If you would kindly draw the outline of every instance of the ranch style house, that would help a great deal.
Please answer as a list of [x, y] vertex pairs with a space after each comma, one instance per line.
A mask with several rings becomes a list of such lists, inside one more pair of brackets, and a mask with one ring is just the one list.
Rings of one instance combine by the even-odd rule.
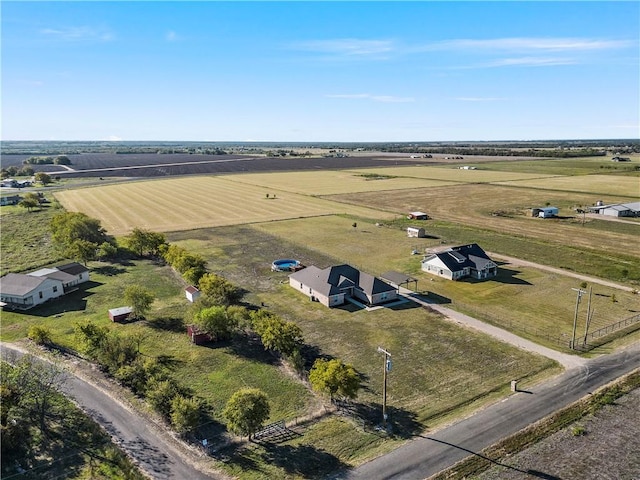
[[488, 256], [481, 247], [474, 243], [468, 245], [453, 247], [441, 252], [435, 253], [425, 257], [422, 261], [421, 269], [428, 273], [452, 280], [458, 280], [467, 277], [471, 277], [477, 279], [487, 279], [497, 276], [497, 266]]
[[84, 266], [75, 262], [51, 268], [45, 268], [26, 274], [9, 273], [0, 279], [0, 306], [4, 308], [27, 310], [43, 303], [51, 299], [59, 297], [77, 289], [78, 285], [89, 280], [89, 270]]
[[397, 299], [398, 292], [396, 288], [378, 278], [366, 273], [346, 264], [321, 269], [313, 265], [289, 275], [289, 282], [291, 287], [305, 294], [313, 301], [317, 301], [328, 307], [343, 305], [350, 297], [370, 305], [374, 305]]

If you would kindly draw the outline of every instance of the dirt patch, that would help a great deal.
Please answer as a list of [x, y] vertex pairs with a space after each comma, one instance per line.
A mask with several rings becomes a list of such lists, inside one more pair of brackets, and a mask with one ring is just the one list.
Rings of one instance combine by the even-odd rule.
[[532, 478], [597, 480], [608, 479], [632, 480], [640, 478], [640, 458], [637, 454], [640, 450], [640, 388], [618, 399], [613, 405], [608, 405], [594, 415], [586, 417], [572, 426], [554, 434], [522, 452], [502, 461], [503, 466], [495, 466], [475, 478], [479, 480], [528, 480]]

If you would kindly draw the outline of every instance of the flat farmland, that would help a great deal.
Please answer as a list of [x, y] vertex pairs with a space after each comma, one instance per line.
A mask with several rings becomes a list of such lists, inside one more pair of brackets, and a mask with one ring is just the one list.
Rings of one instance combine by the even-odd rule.
[[[335, 170], [257, 174], [229, 175], [225, 179], [244, 184], [249, 184], [277, 190], [310, 195], [328, 195], [344, 193], [350, 193], [367, 192], [413, 188], [424, 188], [452, 184], [448, 181], [434, 180], [423, 178], [395, 177], [391, 178], [388, 168], [377, 169], [377, 173], [381, 177], [364, 177], [365, 173], [360, 173], [355, 171]], [[397, 171], [402, 169], [392, 169]]]
[[481, 168], [485, 169], [515, 172], [547, 174], [564, 176], [569, 175], [601, 174], [607, 171], [615, 172], [628, 171], [635, 168], [640, 162], [640, 155], [636, 154], [624, 155], [630, 158], [632, 162], [626, 163], [616, 163], [611, 161], [610, 157], [589, 157], [567, 158], [529, 159], [521, 159], [518, 161], [509, 161], [499, 160], [494, 157], [494, 161], [482, 163]]
[[637, 201], [640, 197], [640, 177], [636, 176], [608, 175], [581, 175], [579, 176], [569, 176], [538, 179], [507, 181], [508, 182], [500, 181], [495, 183], [511, 185], [520, 187], [556, 190], [567, 192], [587, 192], [593, 195], [608, 195], [617, 197], [624, 196], [634, 200], [628, 201]]
[[391, 218], [394, 214], [387, 214], [364, 207], [339, 203], [328, 200], [290, 193], [279, 193], [276, 198], [266, 198], [266, 193], [273, 193], [263, 187], [241, 184], [216, 177], [183, 177], [172, 179], [121, 184], [61, 191], [55, 194], [56, 199], [69, 211], [80, 211], [101, 221], [102, 225], [112, 235], [126, 234], [136, 227], [161, 232], [227, 225], [242, 224], [292, 218], [337, 214], [348, 214], [370, 218]]
[[[427, 212], [432, 218], [488, 230], [552, 242], [559, 244], [602, 251], [608, 249], [640, 258], [637, 243], [640, 226], [631, 225], [623, 231], [613, 227], [584, 229], [581, 218], [571, 208], [575, 206], [590, 205], [602, 197], [592, 194], [483, 184], [459, 184], [450, 186], [388, 192], [345, 194], [327, 197], [337, 201], [369, 206], [378, 209], [402, 214], [417, 210]], [[547, 203], [559, 207], [560, 213], [566, 219], [543, 219], [531, 217], [528, 209], [545, 205]], [[624, 197], [610, 197], [612, 201], [624, 201]], [[598, 219], [590, 222], [603, 222]], [[554, 264], [551, 257], [549, 263]]]
[[402, 167], [390, 166], [382, 170], [373, 168], [359, 169], [354, 173], [363, 174], [379, 174], [392, 175], [404, 177], [420, 178], [460, 183], [484, 183], [499, 182], [519, 180], [532, 180], [551, 177], [550, 175], [531, 173], [475, 169], [477, 170], [465, 170], [454, 166], [450, 167], [433, 166], [425, 165], [423, 166], [404, 166]]

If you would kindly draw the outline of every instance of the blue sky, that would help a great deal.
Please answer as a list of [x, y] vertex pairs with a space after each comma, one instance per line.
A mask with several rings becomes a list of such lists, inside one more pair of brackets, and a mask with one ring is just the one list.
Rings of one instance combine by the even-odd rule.
[[2, 1], [2, 140], [295, 141], [440, 141], [634, 138], [640, 137], [640, 3], [635, 1], [575, 2], [456, 2], [56, 2]]

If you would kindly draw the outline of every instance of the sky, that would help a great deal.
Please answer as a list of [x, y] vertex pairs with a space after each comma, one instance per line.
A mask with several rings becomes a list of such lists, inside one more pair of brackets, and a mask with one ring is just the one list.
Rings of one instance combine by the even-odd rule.
[[1, 140], [43, 140], [323, 142], [405, 142], [640, 138], [640, 1], [565, 1], [523, 2], [519, 1], [273, 2], [127, 2], [52, 2], [3, 0], [1, 4]]

